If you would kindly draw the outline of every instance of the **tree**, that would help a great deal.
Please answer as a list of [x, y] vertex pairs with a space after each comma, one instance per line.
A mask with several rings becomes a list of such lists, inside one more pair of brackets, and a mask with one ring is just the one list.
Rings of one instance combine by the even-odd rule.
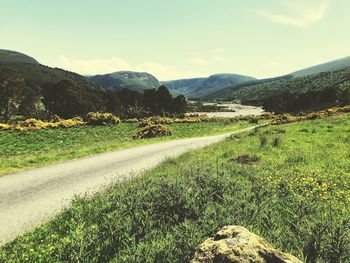
[[173, 112], [178, 114], [185, 113], [186, 111], [187, 103], [186, 99], [183, 95], [179, 95], [173, 99]]
[[106, 111], [112, 113], [116, 114], [120, 114], [122, 110], [122, 103], [117, 93], [110, 90], [107, 90], [105, 94], [105, 105]]
[[40, 118], [39, 109], [41, 101], [41, 87], [37, 85], [28, 86], [28, 84], [24, 87], [23, 91], [23, 95], [18, 109], [19, 114], [24, 116], [27, 117], [33, 117]]
[[79, 116], [84, 115], [90, 111], [102, 110], [102, 106], [98, 104], [101, 102], [96, 93], [95, 95], [92, 90], [88, 90], [87, 88], [79, 86], [78, 84], [70, 80], [63, 80], [57, 83], [47, 83], [44, 87], [43, 91], [44, 95], [43, 98], [43, 102], [46, 108], [51, 115], [54, 114], [64, 118], [69, 118], [75, 116]]
[[163, 112], [171, 113], [172, 109], [172, 97], [170, 93], [166, 87], [164, 86], [160, 86], [156, 92], [156, 96], [157, 106], [158, 107], [156, 112], [159, 113], [165, 113]]
[[17, 71], [12, 68], [4, 68], [0, 70], [0, 111], [2, 114], [3, 118], [6, 123], [8, 122], [11, 115], [15, 113], [20, 102], [25, 84], [24, 79]]
[[153, 113], [158, 113], [159, 109], [158, 103], [156, 90], [154, 89], [146, 89], [145, 91], [144, 89], [143, 99], [143, 103], [144, 107], [148, 109]]

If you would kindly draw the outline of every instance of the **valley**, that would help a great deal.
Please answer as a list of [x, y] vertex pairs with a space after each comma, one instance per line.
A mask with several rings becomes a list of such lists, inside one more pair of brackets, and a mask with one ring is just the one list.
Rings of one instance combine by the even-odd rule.
[[[251, 116], [256, 116], [264, 113], [264, 111], [262, 107], [255, 106], [251, 106], [239, 104], [232, 102], [222, 102], [218, 103], [214, 102], [201, 102], [202, 105], [200, 106], [198, 111], [192, 111], [185, 113], [188, 115], [195, 115], [197, 114], [202, 115], [206, 115], [210, 117], [225, 117], [229, 118], [234, 117], [250, 115]], [[205, 107], [209, 108], [209, 111], [201, 111], [201, 108], [207, 108]], [[214, 106], [215, 110], [216, 111], [210, 111]], [[194, 103], [194, 104], [197, 102], [191, 102], [190, 100], [189, 104]]]
[[190, 262], [199, 244], [223, 225], [241, 225], [262, 236], [273, 245], [307, 262], [341, 262], [349, 258], [349, 230], [347, 226], [349, 194], [348, 180], [350, 176], [348, 172], [350, 77], [346, 58], [306, 69], [287, 76], [259, 79], [236, 74], [216, 74], [209, 77], [168, 81], [160, 81], [150, 73], [125, 71], [86, 77], [75, 73], [42, 65], [31, 56], [7, 50], [0, 50], [0, 175], [1, 201], [0, 262], [27, 262]]

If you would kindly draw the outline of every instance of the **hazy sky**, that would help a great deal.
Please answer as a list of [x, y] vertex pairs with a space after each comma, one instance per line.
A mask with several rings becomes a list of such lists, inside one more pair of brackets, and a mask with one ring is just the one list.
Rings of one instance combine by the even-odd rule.
[[85, 74], [107, 73], [120, 70], [148, 71], [161, 80], [205, 76], [215, 73], [236, 73], [249, 75], [261, 78], [285, 74], [304, 67], [350, 55], [350, 14], [350, 0], [344, 0], [116, 0], [0, 0], [0, 48], [20, 51], [32, 56], [46, 65], [59, 67]]

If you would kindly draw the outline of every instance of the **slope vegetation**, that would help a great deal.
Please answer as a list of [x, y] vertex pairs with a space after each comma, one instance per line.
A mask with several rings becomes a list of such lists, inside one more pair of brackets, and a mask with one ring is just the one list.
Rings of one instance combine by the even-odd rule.
[[157, 88], [161, 85], [157, 78], [152, 75], [148, 73], [142, 72], [120, 71], [121, 72], [110, 73], [112, 74], [99, 75], [88, 77], [94, 82], [103, 87], [111, 90], [116, 91], [126, 88], [136, 91], [143, 91], [144, 89], [148, 89]]
[[95, 89], [97, 86], [95, 83], [80, 75], [75, 73], [57, 68], [53, 68], [39, 64], [36, 60], [26, 55], [13, 51], [8, 51], [0, 50], [0, 68], [12, 68], [16, 70], [20, 75], [24, 77], [26, 84], [32, 87], [37, 85], [38, 86], [42, 86], [48, 82], [56, 83], [62, 80], [68, 79], [80, 84], [82, 86]]
[[265, 106], [265, 109], [280, 112], [298, 111], [313, 108], [319, 108], [331, 106], [339, 104], [350, 104], [350, 67], [340, 70], [320, 73], [297, 78], [289, 78], [266, 82], [261, 84], [256, 84], [245, 86], [235, 87], [231, 87], [211, 95], [211, 98], [222, 99], [228, 99], [239, 100], [244, 103]]
[[301, 77], [314, 74], [321, 73], [321, 72], [334, 71], [348, 67], [350, 67], [350, 56], [343, 58], [339, 59], [325, 63], [306, 68], [295, 72], [291, 73], [294, 77]]
[[33, 58], [29, 56], [19, 52], [8, 50], [0, 49], [0, 61], [5, 62], [13, 62], [24, 63], [39, 64], [39, 62]]
[[184, 95], [191, 98], [201, 98], [206, 96], [214, 92], [225, 88], [229, 86], [238, 85], [242, 83], [255, 80], [255, 78], [247, 76], [240, 75], [234, 74], [217, 74], [211, 76], [207, 78], [199, 78], [170, 81], [163, 82], [163, 84], [169, 88], [173, 93], [180, 94]]

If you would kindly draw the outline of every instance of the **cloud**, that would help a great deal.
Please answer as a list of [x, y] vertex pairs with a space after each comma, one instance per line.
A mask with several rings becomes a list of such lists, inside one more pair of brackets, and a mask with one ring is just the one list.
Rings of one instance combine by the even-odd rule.
[[287, 1], [282, 2], [287, 9], [288, 10], [292, 11], [292, 14], [277, 14], [270, 11], [264, 10], [255, 10], [255, 13], [263, 17], [269, 21], [275, 23], [292, 26], [300, 28], [305, 28], [323, 19], [328, 9], [330, 4], [330, 0], [304, 1], [306, 0], [291, 0]]
[[224, 57], [220, 56], [214, 56], [213, 55], [212, 60], [216, 62], [221, 62], [226, 60]]
[[105, 74], [114, 72], [127, 70], [128, 71], [147, 72], [155, 76], [161, 80], [169, 80], [183, 78], [187, 78], [203, 76], [203, 74], [197, 73], [190, 71], [185, 72], [179, 70], [175, 67], [170, 65], [163, 65], [158, 63], [150, 62], [144, 62], [140, 64], [133, 65], [120, 58], [116, 57], [105, 59], [72, 59], [63, 55], [59, 57], [57, 66], [83, 75], [88, 75]]
[[209, 62], [205, 59], [199, 56], [196, 56], [191, 58], [187, 61], [191, 64], [200, 65], [207, 65], [208, 63]]
[[123, 70], [130, 70], [131, 66], [126, 62], [124, 60], [117, 57], [113, 57], [108, 59], [94, 59], [90, 60], [78, 59], [72, 59], [67, 57], [63, 55], [59, 59], [59, 67], [65, 68], [65, 69], [80, 73], [80, 74], [85, 75], [103, 74]]

